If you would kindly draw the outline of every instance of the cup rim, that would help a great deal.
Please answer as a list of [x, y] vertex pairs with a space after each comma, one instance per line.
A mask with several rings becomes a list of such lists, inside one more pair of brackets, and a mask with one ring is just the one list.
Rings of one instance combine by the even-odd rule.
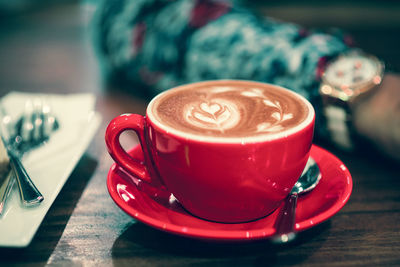
[[[234, 143], [239, 143], [243, 144], [248, 143], [257, 143], [270, 141], [283, 139], [296, 134], [307, 128], [315, 122], [315, 111], [311, 103], [303, 96], [293, 91], [281, 86], [273, 84], [262, 82], [247, 80], [225, 79], [219, 80], [211, 80], [189, 83], [171, 88], [155, 96], [148, 105], [146, 111], [146, 116], [152, 123], [155, 126], [169, 135], [173, 135], [186, 140], [191, 140], [199, 142], [216, 143], [225, 143], [229, 144]], [[291, 128], [278, 133], [270, 133], [262, 135], [253, 136], [235, 137], [203, 136], [191, 133], [184, 132], [163, 124], [149, 111], [152, 107], [156, 100], [173, 90], [181, 90], [192, 85], [211, 84], [220, 84], [231, 83], [231, 82], [247, 84], [251, 83], [255, 85], [270, 86], [283, 90], [302, 100], [308, 108], [309, 112], [307, 117], [299, 124]]]

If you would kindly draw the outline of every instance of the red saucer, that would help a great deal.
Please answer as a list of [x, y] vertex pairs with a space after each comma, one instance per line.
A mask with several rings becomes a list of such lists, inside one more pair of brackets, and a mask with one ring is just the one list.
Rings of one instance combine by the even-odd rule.
[[[107, 184], [110, 195], [117, 205], [128, 214], [137, 220], [157, 229], [188, 237], [212, 240], [237, 241], [243, 240], [268, 238], [274, 235], [275, 231], [273, 227], [278, 214], [279, 209], [270, 215], [252, 222], [232, 224], [217, 223], [201, 219], [190, 214], [168, 193], [154, 188], [128, 174], [121, 168], [114, 163], [108, 173]], [[328, 219], [338, 212], [346, 203], [351, 195], [352, 187], [352, 178], [346, 166], [337, 158], [326, 150], [313, 145], [311, 155], [319, 165], [322, 176], [321, 180], [314, 190], [299, 197], [296, 213], [296, 231], [302, 231], [312, 227]], [[143, 159], [143, 155], [139, 145], [129, 152], [137, 158]]]

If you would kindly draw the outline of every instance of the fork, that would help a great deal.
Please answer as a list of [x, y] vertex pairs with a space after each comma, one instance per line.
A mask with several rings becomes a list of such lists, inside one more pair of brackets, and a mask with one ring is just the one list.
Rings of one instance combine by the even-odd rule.
[[21, 200], [24, 206], [34, 206], [39, 204], [45, 199], [32, 181], [20, 160], [25, 152], [26, 152], [41, 144], [48, 139], [51, 132], [58, 128], [58, 124], [54, 116], [51, 115], [49, 106], [39, 99], [35, 99], [32, 103], [30, 100], [26, 102], [24, 113], [15, 125], [11, 125], [11, 120], [9, 115], [7, 115], [3, 107], [1, 105], [0, 109], [3, 116], [1, 126], [2, 134], [2, 138], [7, 150], [10, 160], [11, 167], [18, 184]]

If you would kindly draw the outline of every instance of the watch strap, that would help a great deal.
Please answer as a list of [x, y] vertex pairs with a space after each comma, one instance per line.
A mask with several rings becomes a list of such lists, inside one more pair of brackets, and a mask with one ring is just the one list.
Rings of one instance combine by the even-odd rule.
[[348, 151], [353, 151], [355, 148], [355, 144], [354, 140], [357, 138], [354, 138], [355, 132], [352, 123], [351, 114], [347, 110], [334, 105], [324, 105], [324, 115], [326, 119], [326, 126], [331, 140], [337, 145]]
[[356, 102], [374, 92], [381, 82], [382, 80], [384, 69], [384, 63], [375, 57], [355, 50], [344, 54], [338, 55], [336, 59], [323, 60], [321, 63], [324, 69], [323, 71], [319, 70], [320, 74], [325, 75], [326, 68], [330, 67], [330, 63], [339, 58], [347, 56], [361, 55], [374, 61], [377, 65], [376, 74], [371, 79], [369, 83], [361, 84], [359, 86], [346, 91], [344, 87], [329, 83], [328, 79], [322, 79], [320, 89], [320, 93], [323, 103], [323, 114], [325, 119], [327, 131], [332, 142], [346, 150], [351, 151], [355, 150], [358, 145], [359, 135], [358, 135], [353, 123], [353, 112], [352, 107]]

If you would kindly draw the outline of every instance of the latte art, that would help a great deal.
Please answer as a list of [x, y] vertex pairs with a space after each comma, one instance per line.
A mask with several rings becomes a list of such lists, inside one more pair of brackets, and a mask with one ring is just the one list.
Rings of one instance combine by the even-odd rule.
[[188, 85], [167, 91], [154, 99], [149, 105], [148, 114], [160, 124], [173, 131], [177, 131], [184, 136], [188, 134], [202, 137], [233, 138], [254, 137], [280, 133], [295, 127], [310, 118], [312, 108], [299, 96], [287, 90], [266, 84], [240, 81], [216, 81]]
[[184, 116], [186, 123], [200, 128], [205, 129], [219, 131], [222, 133], [238, 124], [240, 120], [240, 115], [238, 107], [232, 102], [222, 99], [215, 98], [210, 102], [198, 102], [190, 103], [184, 107]]
[[270, 107], [275, 109], [270, 116], [276, 120], [272, 122], [260, 122], [257, 126], [257, 132], [276, 132], [281, 131], [285, 128], [281, 125], [284, 121], [289, 120], [293, 118], [293, 113], [287, 112], [286, 114], [278, 100], [271, 100], [264, 94], [262, 90], [255, 88], [253, 88], [242, 92], [241, 95], [249, 97], [258, 98], [264, 104]]

